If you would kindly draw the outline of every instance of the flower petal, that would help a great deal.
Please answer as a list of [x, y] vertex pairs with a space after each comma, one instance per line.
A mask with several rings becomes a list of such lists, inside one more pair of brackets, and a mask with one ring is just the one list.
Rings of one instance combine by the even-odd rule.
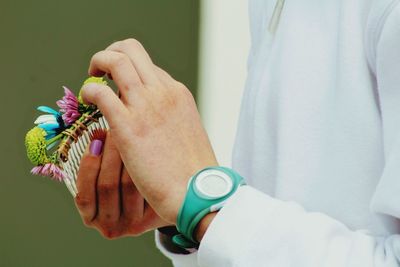
[[53, 115], [45, 114], [47, 115], [41, 115], [36, 119], [34, 123], [36, 124], [51, 123], [57, 123], [57, 120], [55, 116]]
[[59, 128], [60, 127], [58, 123], [46, 123], [38, 125], [38, 127], [44, 129], [47, 133], [47, 131], [51, 131]]
[[47, 113], [53, 114], [57, 116], [60, 115], [58, 114], [60, 113], [55, 110], [49, 107], [45, 106], [41, 106], [37, 107], [37, 110]]
[[76, 121], [81, 115], [79, 112], [79, 105], [77, 97], [76, 97], [72, 91], [67, 88], [67, 87], [63, 86], [64, 90], [64, 97], [56, 102], [59, 108], [60, 108], [60, 112], [63, 113], [62, 118], [66, 125], [70, 125]]
[[69, 96], [68, 97], [70, 96], [75, 97], [74, 93], [68, 88], [66, 86], [62, 86], [64, 90], [65, 96]]
[[50, 174], [51, 163], [46, 163], [43, 167], [40, 173], [42, 176], [49, 176]]
[[51, 164], [50, 171], [49, 171], [52, 178], [52, 179], [56, 180], [60, 182], [62, 182], [65, 177], [64, 173], [63, 172], [59, 167], [54, 164]]
[[54, 129], [55, 130], [47, 130], [46, 133], [46, 137], [48, 135], [55, 134], [58, 132]]
[[38, 165], [40, 166], [35, 166], [33, 169], [32, 167], [31, 174], [35, 175], [39, 175], [40, 174], [43, 167], [42, 165]]

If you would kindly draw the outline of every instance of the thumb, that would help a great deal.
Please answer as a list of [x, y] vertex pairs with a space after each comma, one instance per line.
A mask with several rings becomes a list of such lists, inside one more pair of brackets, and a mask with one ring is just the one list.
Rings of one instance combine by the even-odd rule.
[[84, 102], [88, 104], [92, 104], [97, 106], [106, 119], [109, 124], [111, 129], [115, 129], [121, 127], [125, 123], [128, 116], [128, 111], [122, 102], [119, 98], [109, 86], [103, 84], [93, 83], [88, 83], [82, 87], [82, 97]]

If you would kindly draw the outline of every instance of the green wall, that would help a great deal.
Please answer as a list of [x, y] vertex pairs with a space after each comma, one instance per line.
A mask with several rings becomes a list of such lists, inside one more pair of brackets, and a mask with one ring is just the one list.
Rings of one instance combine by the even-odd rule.
[[86, 76], [88, 64], [92, 54], [104, 48], [114, 41], [134, 37], [142, 42], [156, 62], [194, 91], [197, 81], [198, 19], [199, 1], [175, 0], [165, 0], [153, 1], [149, 0], [79, 1], [75, 0], [61, 1], [18, 1], [0, 0], [0, 73], [2, 82], [0, 88], [1, 131], [0, 136], [1, 153], [0, 196], [0, 266], [10, 267], [19, 266], [28, 267], [89, 266], [172, 266], [156, 249], [153, 240], [153, 233], [149, 233], [139, 238], [126, 238], [111, 241], [103, 239], [96, 231], [84, 227], [76, 210], [71, 196], [64, 185], [44, 178], [31, 176], [28, 172], [32, 166], [25, 157], [24, 136], [38, 114], [35, 110], [36, 106], [43, 104], [55, 106], [55, 101], [63, 95], [62, 85], [66, 85], [77, 91], [82, 81]]

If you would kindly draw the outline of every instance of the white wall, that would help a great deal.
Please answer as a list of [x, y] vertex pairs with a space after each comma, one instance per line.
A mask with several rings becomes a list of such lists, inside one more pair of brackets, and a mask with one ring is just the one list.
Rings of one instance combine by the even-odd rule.
[[247, 56], [250, 44], [248, 16], [248, 4], [246, 0], [201, 0], [200, 48], [199, 87], [199, 104], [204, 124], [208, 133], [220, 164], [227, 166], [231, 166], [231, 154], [234, 140], [242, 93], [246, 76], [246, 66]]

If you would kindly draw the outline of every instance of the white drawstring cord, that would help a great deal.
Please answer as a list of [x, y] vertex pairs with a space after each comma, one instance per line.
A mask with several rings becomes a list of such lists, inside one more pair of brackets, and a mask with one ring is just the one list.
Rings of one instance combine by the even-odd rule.
[[272, 34], [274, 35], [276, 31], [279, 24], [280, 17], [284, 6], [285, 0], [277, 0], [272, 16], [268, 27], [268, 31]]

